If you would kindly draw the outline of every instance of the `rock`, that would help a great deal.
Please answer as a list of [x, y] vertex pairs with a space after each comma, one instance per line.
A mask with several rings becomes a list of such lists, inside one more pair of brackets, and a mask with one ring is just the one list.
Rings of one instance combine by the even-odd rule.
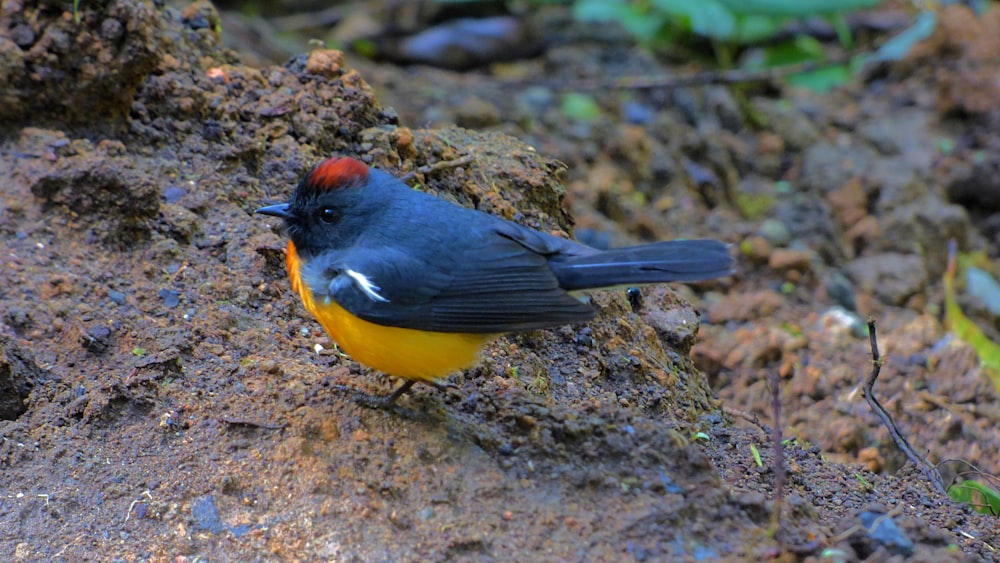
[[511, 16], [497, 16], [485, 18], [463, 18], [445, 22], [399, 40], [393, 37], [387, 37], [376, 41], [378, 57], [409, 64], [417, 63], [457, 70], [468, 69], [499, 61], [507, 61], [537, 54], [542, 47], [532, 27], [525, 22]]
[[81, 340], [82, 346], [89, 352], [96, 354], [104, 353], [109, 348], [111, 339], [111, 330], [106, 326], [102, 325], [98, 325], [90, 328], [86, 331]]
[[896, 555], [906, 557], [913, 553], [914, 546], [912, 542], [894, 521], [892, 517], [883, 513], [869, 510], [859, 514], [859, 518], [867, 533], [868, 539], [884, 547]]
[[791, 240], [797, 244], [810, 248], [825, 262], [839, 263], [850, 254], [848, 249], [841, 246], [841, 230], [831, 212], [830, 207], [822, 197], [813, 192], [798, 194], [794, 201], [780, 200], [774, 208], [773, 215], [777, 221], [783, 223], [791, 234]]
[[754, 110], [762, 115], [777, 136], [784, 140], [788, 150], [795, 152], [805, 150], [820, 143], [823, 137], [814, 122], [806, 117], [798, 110], [777, 100], [758, 97], [754, 99], [753, 104]]
[[169, 203], [162, 203], [160, 206], [160, 217], [166, 234], [180, 242], [189, 242], [192, 238], [199, 230], [199, 218], [196, 214], [181, 206]]
[[770, 242], [761, 236], [750, 236], [740, 243], [740, 254], [756, 263], [767, 263], [774, 249]]
[[774, 270], [783, 271], [789, 271], [805, 272], [810, 269], [813, 256], [811, 251], [779, 248], [771, 253], [769, 259], [769, 267]]
[[888, 305], [901, 306], [910, 298], [925, 288], [928, 280], [928, 275], [922, 258], [914, 254], [885, 253], [858, 258], [849, 263], [844, 270], [855, 282], [860, 291], [874, 295]]
[[496, 125], [501, 122], [501, 114], [499, 109], [490, 102], [475, 96], [464, 97], [455, 110], [456, 122], [458, 126], [473, 129], [481, 129]]
[[840, 188], [851, 178], [862, 177], [871, 172], [879, 158], [876, 152], [866, 145], [856, 143], [845, 146], [838, 146], [825, 142], [818, 142], [806, 148], [803, 155], [801, 184], [808, 190], [814, 190], [824, 195]]
[[168, 309], [172, 309], [176, 307], [180, 304], [180, 294], [178, 291], [170, 289], [161, 289], [158, 293], [159, 297], [162, 299], [164, 307]]
[[856, 313], [850, 310], [838, 306], [834, 306], [827, 310], [820, 316], [818, 326], [821, 326], [823, 331], [828, 333], [831, 338], [837, 333], [846, 333], [856, 338], [864, 338], [867, 334], [867, 322]]
[[856, 293], [853, 285], [849, 279], [839, 271], [835, 271], [829, 274], [825, 284], [827, 296], [836, 302], [847, 311], [856, 311], [857, 307]]
[[684, 354], [688, 354], [695, 342], [700, 322], [697, 312], [685, 301], [681, 299], [668, 287], [660, 285], [648, 288], [645, 292], [643, 312], [643, 320], [653, 327], [664, 346], [674, 349]]
[[344, 66], [344, 54], [340, 51], [329, 49], [318, 49], [311, 52], [308, 57], [306, 64], [306, 71], [314, 75], [322, 76], [328, 78], [335, 78], [341, 74]]
[[942, 273], [947, 265], [948, 240], [956, 240], [960, 249], [967, 245], [971, 229], [968, 214], [962, 207], [947, 203], [936, 195], [930, 194], [911, 202], [900, 206], [882, 216], [878, 226], [886, 236], [873, 240], [875, 249], [888, 252], [920, 255], [924, 260], [927, 271]]
[[515, 101], [518, 108], [523, 114], [528, 115], [543, 114], [551, 109], [556, 105], [558, 100], [554, 92], [550, 88], [535, 85], [527, 87], [518, 91], [515, 95]]
[[215, 534], [222, 532], [225, 528], [221, 521], [219, 512], [212, 495], [207, 495], [194, 500], [191, 505], [191, 511], [198, 528], [209, 532]]
[[758, 235], [774, 246], [782, 247], [788, 245], [792, 239], [791, 233], [787, 225], [783, 222], [777, 219], [771, 218], [766, 218], [759, 226], [757, 231]]
[[839, 224], [847, 230], [852, 227], [868, 215], [867, 208], [867, 195], [864, 190], [860, 178], [855, 177], [850, 179], [841, 186], [827, 193], [826, 198], [833, 208]]

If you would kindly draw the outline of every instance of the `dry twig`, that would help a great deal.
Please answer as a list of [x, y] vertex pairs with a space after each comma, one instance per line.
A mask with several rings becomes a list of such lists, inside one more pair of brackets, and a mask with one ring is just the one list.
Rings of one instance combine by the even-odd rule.
[[473, 155], [467, 154], [452, 160], [444, 161], [419, 167], [415, 170], [402, 175], [399, 179], [404, 182], [407, 182], [418, 174], [425, 175], [442, 171], [456, 168], [470, 164], [475, 160]]
[[918, 466], [933, 485], [943, 494], [947, 494], [947, 490], [943, 480], [937, 468], [916, 452], [894, 422], [890, 415], [879, 402], [873, 392], [873, 386], [878, 377], [882, 364], [882, 360], [878, 348], [876, 329], [874, 318], [868, 318], [868, 325], [872, 358], [872, 370], [864, 385], [863, 394], [870, 407], [879, 417], [888, 430], [897, 446], [907, 457], [910, 461]]
[[771, 432], [772, 447], [774, 452], [773, 470], [775, 475], [774, 496], [775, 509], [773, 517], [775, 524], [779, 522], [783, 505], [785, 480], [786, 478], [784, 448], [782, 437], [780, 385], [780, 375], [773, 369], [768, 376], [771, 392], [773, 419], [774, 426]]

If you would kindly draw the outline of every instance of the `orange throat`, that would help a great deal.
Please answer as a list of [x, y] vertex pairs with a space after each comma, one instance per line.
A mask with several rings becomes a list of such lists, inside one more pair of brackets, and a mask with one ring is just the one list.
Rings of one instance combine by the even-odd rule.
[[300, 259], [293, 243], [289, 241], [287, 249], [286, 262], [293, 290], [298, 293], [306, 309], [313, 314], [333, 340], [356, 361], [387, 374], [411, 380], [432, 381], [473, 366], [478, 362], [481, 349], [498, 335], [436, 332], [380, 325], [366, 321], [353, 315], [330, 298], [315, 299], [313, 291], [302, 278], [301, 269], [304, 264]]

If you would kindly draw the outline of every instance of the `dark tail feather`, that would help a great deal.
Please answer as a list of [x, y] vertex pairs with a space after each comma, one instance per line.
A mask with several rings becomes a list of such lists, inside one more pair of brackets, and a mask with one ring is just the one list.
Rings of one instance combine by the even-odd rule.
[[727, 245], [717, 240], [677, 240], [609, 250], [550, 264], [562, 288], [568, 291], [637, 284], [672, 282], [694, 282], [732, 275], [732, 259]]

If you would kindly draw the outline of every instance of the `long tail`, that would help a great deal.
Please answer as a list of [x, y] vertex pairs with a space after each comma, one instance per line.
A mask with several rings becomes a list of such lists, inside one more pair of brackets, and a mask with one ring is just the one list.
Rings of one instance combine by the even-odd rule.
[[732, 259], [727, 245], [719, 241], [706, 239], [702, 240], [674, 240], [609, 250], [558, 262], [549, 262], [562, 288], [569, 291], [626, 285], [671, 282], [693, 282], [732, 275]]

